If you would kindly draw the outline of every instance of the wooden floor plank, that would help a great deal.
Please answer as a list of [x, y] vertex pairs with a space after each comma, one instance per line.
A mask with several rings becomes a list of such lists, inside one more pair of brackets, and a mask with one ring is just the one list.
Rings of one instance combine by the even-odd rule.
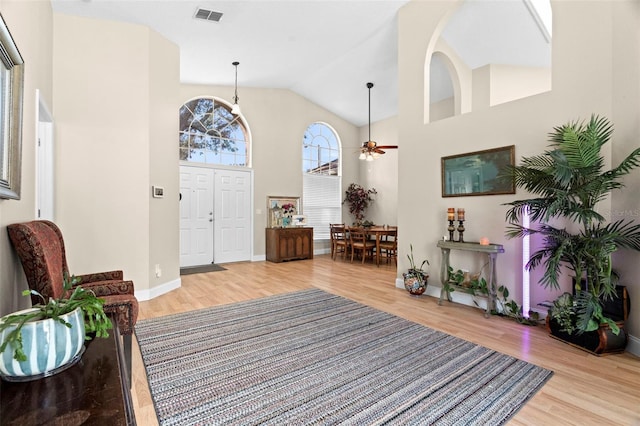
[[[156, 317], [314, 287], [333, 293], [524, 360], [554, 371], [554, 376], [510, 421], [510, 425], [640, 425], [640, 359], [628, 353], [597, 357], [551, 338], [542, 326], [534, 327], [523, 326], [511, 320], [494, 316], [486, 319], [480, 309], [452, 303], [437, 304], [437, 299], [426, 296], [411, 296], [403, 289], [395, 288], [396, 269], [394, 265], [352, 264], [339, 258], [334, 262], [327, 254], [308, 260], [281, 263], [261, 262], [248, 262], [225, 264], [225, 271], [181, 276], [182, 288], [148, 301], [140, 302], [140, 319]], [[157, 425], [155, 413], [138, 347], [134, 342], [132, 396], [138, 425]]]

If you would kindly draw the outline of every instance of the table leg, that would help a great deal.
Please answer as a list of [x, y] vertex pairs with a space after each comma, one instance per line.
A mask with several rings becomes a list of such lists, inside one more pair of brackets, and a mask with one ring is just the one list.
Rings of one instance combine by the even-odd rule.
[[496, 258], [497, 254], [493, 253], [489, 253], [489, 283], [487, 303], [487, 309], [485, 313], [485, 317], [489, 317], [491, 313], [495, 308], [497, 295], [496, 286]]
[[446, 289], [446, 283], [448, 282], [449, 278], [448, 274], [449, 262], [450, 249], [446, 248], [441, 248], [442, 256], [441, 269], [440, 273], [441, 287], [440, 297], [438, 303], [440, 305], [442, 305], [443, 298], [446, 297], [449, 301], [449, 295]]

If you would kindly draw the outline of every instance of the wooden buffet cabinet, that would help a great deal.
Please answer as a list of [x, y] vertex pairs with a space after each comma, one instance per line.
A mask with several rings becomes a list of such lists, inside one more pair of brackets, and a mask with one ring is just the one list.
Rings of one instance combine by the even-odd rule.
[[266, 228], [266, 260], [273, 262], [280, 262], [292, 260], [309, 259], [313, 258], [313, 227], [289, 227], [287, 228]]

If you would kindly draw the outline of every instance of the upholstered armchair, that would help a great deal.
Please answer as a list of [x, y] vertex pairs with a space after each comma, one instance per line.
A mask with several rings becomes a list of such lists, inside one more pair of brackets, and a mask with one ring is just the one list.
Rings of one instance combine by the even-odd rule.
[[[67, 264], [64, 241], [60, 229], [52, 222], [44, 220], [36, 220], [31, 222], [12, 224], [7, 227], [10, 239], [20, 259], [30, 288], [37, 291], [46, 298], [52, 297], [57, 298], [64, 295], [63, 281], [65, 275], [70, 275]], [[138, 314], [138, 302], [134, 294], [134, 285], [132, 281], [123, 279], [123, 271], [111, 271], [75, 276], [81, 279], [78, 285], [86, 289], [90, 289], [99, 297], [105, 300], [104, 307], [105, 312], [113, 315], [118, 325], [119, 331], [123, 338], [125, 355], [130, 381], [131, 377], [131, 339]], [[36, 296], [32, 296], [32, 303], [39, 303], [40, 299]]]

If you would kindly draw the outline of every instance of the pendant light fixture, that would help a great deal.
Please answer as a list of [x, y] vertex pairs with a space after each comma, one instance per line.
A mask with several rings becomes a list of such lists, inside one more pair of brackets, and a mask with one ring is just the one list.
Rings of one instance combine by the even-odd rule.
[[375, 85], [371, 82], [367, 82], [366, 86], [369, 92], [368, 95], [368, 130], [369, 132], [368, 141], [364, 142], [360, 149], [360, 153], [358, 158], [361, 160], [372, 161], [375, 159], [379, 158], [380, 155], [385, 153], [383, 149], [394, 149], [398, 147], [390, 145], [382, 146], [378, 146], [376, 141], [371, 140], [371, 88]]
[[237, 68], [240, 62], [236, 61], [231, 64], [235, 67], [235, 92], [233, 100], [234, 100], [234, 103], [231, 110], [231, 113], [235, 115], [239, 115], [241, 111], [240, 112], [240, 107], [238, 103], [239, 98], [238, 95], [237, 73]]

